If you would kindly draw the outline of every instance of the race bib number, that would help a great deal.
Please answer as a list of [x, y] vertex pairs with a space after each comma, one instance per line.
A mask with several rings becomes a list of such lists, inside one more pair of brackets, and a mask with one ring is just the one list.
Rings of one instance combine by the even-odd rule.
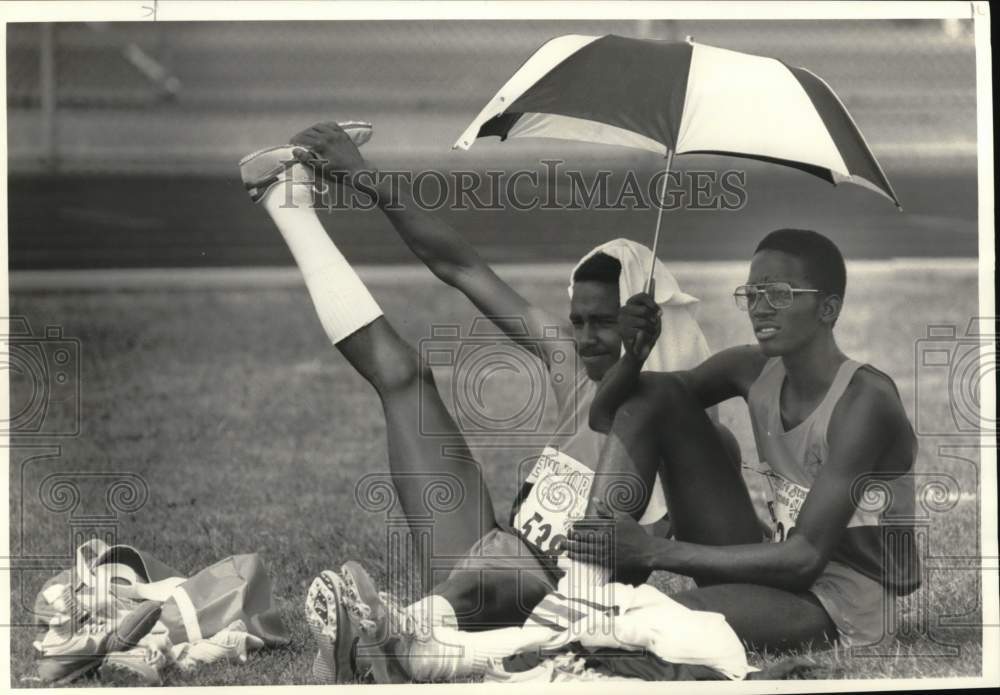
[[796, 524], [803, 503], [808, 493], [809, 489], [788, 480], [780, 476], [774, 475], [774, 499], [770, 506], [775, 524], [775, 531], [772, 542], [783, 542], [789, 537]]
[[553, 555], [563, 554], [567, 535], [573, 523], [584, 516], [594, 475], [591, 469], [567, 455], [551, 447], [545, 447], [526, 481], [533, 486], [518, 510], [514, 524], [524, 540], [543, 553]]

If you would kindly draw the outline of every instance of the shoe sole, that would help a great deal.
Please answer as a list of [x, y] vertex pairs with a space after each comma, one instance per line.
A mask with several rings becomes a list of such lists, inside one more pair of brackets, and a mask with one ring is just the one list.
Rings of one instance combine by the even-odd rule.
[[312, 635], [318, 647], [312, 670], [315, 678], [325, 683], [335, 683], [337, 674], [336, 661], [336, 648], [339, 622], [337, 605], [339, 601], [339, 591], [338, 582], [326, 576], [328, 572], [324, 572], [314, 580], [307, 593], [305, 605], [306, 621]]
[[368, 637], [378, 640], [385, 638], [385, 634], [386, 620], [387, 612], [373, 582], [367, 572], [359, 563], [351, 561], [342, 565], [340, 575], [344, 583], [346, 607], [350, 614], [351, 619], [357, 624], [364, 627]]
[[406, 625], [406, 615], [400, 609], [392, 610], [382, 598], [366, 570], [358, 562], [350, 561], [342, 565], [341, 572], [345, 591], [344, 595], [346, 608], [351, 619], [359, 625], [359, 632], [364, 635], [358, 650], [371, 665], [376, 684], [411, 683], [412, 681], [393, 651], [394, 642], [401, 637], [400, 626]]
[[324, 571], [314, 581], [307, 595], [306, 604], [306, 618], [310, 631], [319, 646], [313, 664], [313, 676], [324, 683], [351, 683], [359, 681], [360, 675], [352, 655], [354, 644], [359, 638], [347, 612], [343, 580], [334, 571]]

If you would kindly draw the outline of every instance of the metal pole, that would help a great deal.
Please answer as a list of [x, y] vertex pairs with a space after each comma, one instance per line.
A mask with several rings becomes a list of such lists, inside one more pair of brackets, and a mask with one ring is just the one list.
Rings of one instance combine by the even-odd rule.
[[54, 25], [50, 23], [41, 23], [40, 58], [40, 90], [41, 149], [46, 166], [53, 170], [57, 165], [56, 120], [56, 71]]
[[666, 185], [672, 163], [673, 155], [673, 150], [668, 148], [663, 181], [661, 185], [660, 196], [656, 225], [652, 246], [652, 252], [649, 273], [645, 286], [645, 290], [647, 293], [650, 289], [653, 277], [662, 218], [663, 209], [665, 202]]

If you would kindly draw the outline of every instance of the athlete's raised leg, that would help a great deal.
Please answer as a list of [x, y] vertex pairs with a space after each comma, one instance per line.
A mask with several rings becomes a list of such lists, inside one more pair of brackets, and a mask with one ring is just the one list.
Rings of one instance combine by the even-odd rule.
[[[433, 542], [422, 559], [424, 570], [433, 562], [435, 569], [443, 572], [496, 524], [493, 507], [479, 467], [437, 393], [430, 369], [422, 364], [413, 348], [402, 340], [382, 314], [380, 308], [322, 227], [313, 208], [313, 172], [294, 160], [291, 146], [261, 151], [245, 158], [241, 165], [245, 183], [276, 224], [297, 262], [326, 334], [351, 365], [375, 388], [383, 407], [387, 425], [389, 467], [405, 518], [432, 529]], [[423, 437], [420, 430], [420, 420], [445, 436]]]

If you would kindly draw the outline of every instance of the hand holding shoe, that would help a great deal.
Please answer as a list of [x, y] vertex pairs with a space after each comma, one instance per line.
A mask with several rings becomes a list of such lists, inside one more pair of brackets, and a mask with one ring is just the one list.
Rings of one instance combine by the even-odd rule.
[[291, 137], [290, 144], [298, 146], [293, 152], [293, 156], [305, 165], [312, 167], [320, 176], [334, 182], [351, 184], [360, 172], [367, 170], [367, 165], [358, 148], [371, 137], [372, 124], [356, 121], [339, 123], [331, 121], [316, 124]]

